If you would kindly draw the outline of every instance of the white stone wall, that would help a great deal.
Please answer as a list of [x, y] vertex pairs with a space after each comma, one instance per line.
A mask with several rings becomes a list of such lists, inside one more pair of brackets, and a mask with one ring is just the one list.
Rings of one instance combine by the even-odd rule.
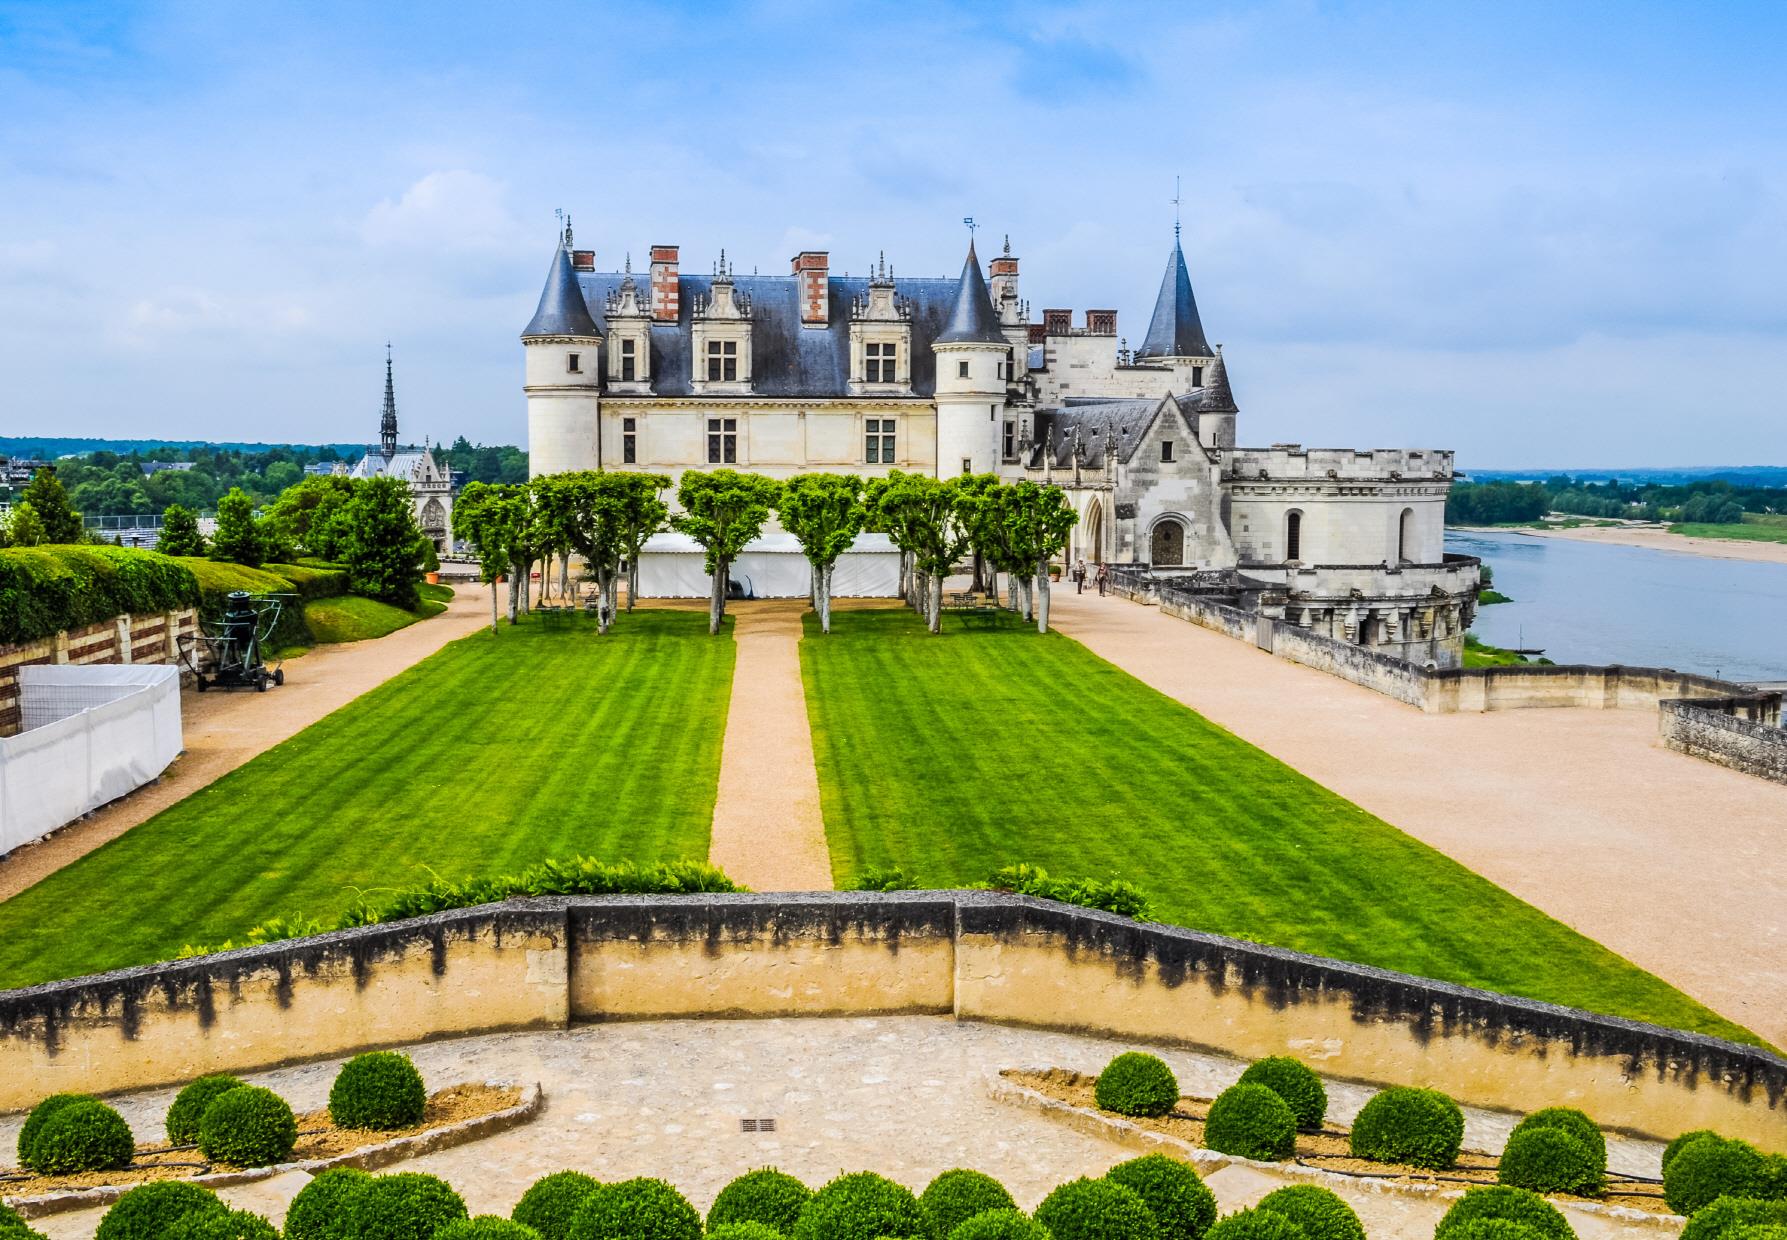
[[[707, 421], [731, 419], [736, 423], [737, 459], [730, 467], [784, 478], [809, 469], [877, 476], [893, 468], [914, 472], [933, 472], [936, 465], [937, 410], [929, 401], [842, 400], [816, 403], [762, 399], [641, 400], [612, 396], [601, 402], [603, 464], [609, 469], [635, 469], [679, 476], [686, 469], [718, 468], [707, 460]], [[866, 421], [894, 419], [896, 462], [868, 465], [865, 460]], [[634, 419], [636, 461], [623, 463], [623, 438], [627, 418]]]
[[[1005, 410], [1006, 385], [1000, 371], [1006, 355], [1006, 346], [971, 343], [936, 345], [936, 466], [939, 476], [950, 477], [962, 473], [964, 461], [971, 473], [994, 472], [1000, 467], [1000, 438]], [[968, 364], [968, 377], [960, 377], [959, 363]]]
[[[1302, 513], [1299, 563], [1365, 565], [1400, 562], [1437, 563], [1443, 558], [1444, 488], [1438, 484], [1423, 487], [1387, 485], [1369, 490], [1332, 485], [1287, 483], [1271, 484], [1231, 482], [1231, 531], [1241, 561], [1279, 563], [1287, 558], [1288, 514]], [[1404, 546], [1401, 535], [1404, 512], [1409, 513], [1409, 535]]]
[[[602, 362], [599, 338], [548, 338], [529, 341], [524, 345], [528, 410], [528, 438], [530, 477], [576, 470], [597, 468], [597, 419], [600, 405], [599, 388]], [[570, 371], [569, 360], [572, 354], [578, 355], [578, 371]]]

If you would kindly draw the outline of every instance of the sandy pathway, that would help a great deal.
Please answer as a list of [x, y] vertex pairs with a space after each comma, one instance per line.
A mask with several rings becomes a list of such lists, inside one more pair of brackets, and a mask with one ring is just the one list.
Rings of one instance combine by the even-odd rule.
[[[1787, 564], [1787, 543], [1707, 538], [1672, 533], [1661, 527], [1606, 527], [1584, 526], [1568, 529], [1495, 529], [1487, 532], [1510, 532], [1539, 537], [1638, 547], [1715, 558]], [[1460, 527], [1461, 534], [1478, 532], [1468, 527]]]
[[812, 741], [799, 665], [804, 600], [731, 603], [737, 658], [722, 756], [709, 860], [737, 881], [757, 891], [830, 890], [832, 877], [821, 812]]
[[1240, 642], [1124, 600], [1068, 592], [1053, 594], [1053, 621], [1094, 652], [1652, 972], [1778, 1045], [1787, 1045], [1787, 801], [1787, 788], [1669, 751], [1657, 742], [1654, 712], [1560, 709], [1429, 716], [1326, 674], [1276, 659]]
[[0, 860], [0, 900], [7, 899], [184, 798], [428, 656], [449, 642], [490, 623], [488, 588], [461, 585], [444, 613], [374, 640], [318, 647], [285, 665], [286, 684], [263, 693], [237, 690], [183, 691], [181, 701], [185, 750], [159, 781], [113, 803], [40, 842], [22, 847]]

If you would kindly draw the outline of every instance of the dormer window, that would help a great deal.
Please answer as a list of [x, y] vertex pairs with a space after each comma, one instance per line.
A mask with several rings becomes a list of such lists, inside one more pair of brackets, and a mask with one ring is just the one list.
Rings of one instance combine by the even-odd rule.
[[581, 373], [580, 362], [580, 353], [575, 352], [567, 353], [567, 371], [574, 374]]
[[896, 367], [898, 347], [895, 343], [870, 343], [865, 346], [865, 381], [872, 383], [897, 383], [897, 371]]
[[621, 358], [620, 375], [621, 381], [635, 381], [637, 368], [636, 349], [636, 342], [632, 339], [623, 339], [620, 343]]
[[738, 342], [730, 340], [723, 341], [708, 341], [707, 346], [707, 380], [712, 381], [736, 381], [738, 377]]

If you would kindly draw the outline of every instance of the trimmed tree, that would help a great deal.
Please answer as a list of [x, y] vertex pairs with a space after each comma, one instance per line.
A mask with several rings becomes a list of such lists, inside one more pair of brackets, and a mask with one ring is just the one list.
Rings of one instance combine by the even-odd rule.
[[239, 487], [234, 487], [219, 500], [217, 527], [211, 544], [210, 559], [241, 564], [248, 567], [258, 567], [264, 559], [261, 535], [254, 519], [253, 502], [250, 496]]
[[342, 560], [347, 569], [351, 592], [413, 611], [419, 602], [418, 587], [422, 574], [424, 536], [415, 521], [414, 508], [407, 485], [400, 478], [380, 476], [358, 481], [342, 515], [346, 526]]
[[713, 582], [710, 600], [710, 634], [718, 634], [723, 616], [730, 564], [749, 542], [759, 535], [779, 494], [780, 484], [764, 476], [725, 469], [706, 472], [689, 470], [682, 475], [677, 500], [683, 511], [670, 519], [672, 527], [701, 543], [706, 553], [705, 568]]
[[783, 484], [776, 509], [782, 525], [799, 540], [812, 571], [813, 601], [824, 634], [830, 631], [832, 574], [838, 557], [850, 548], [867, 520], [862, 479], [852, 475], [817, 473], [797, 476]]
[[907, 473], [892, 477], [880, 498], [880, 512], [892, 538], [911, 553], [917, 581], [920, 610], [931, 633], [939, 633], [943, 581], [968, 544], [956, 511], [956, 492], [950, 483], [925, 475]]
[[282, 538], [309, 555], [332, 561], [340, 560], [347, 530], [343, 514], [357, 481], [343, 475], [325, 475], [307, 478], [285, 489], [268, 509], [268, 518]]
[[206, 543], [200, 530], [196, 512], [179, 504], [170, 504], [163, 513], [163, 523], [156, 549], [166, 555], [188, 557], [203, 557], [207, 551]]
[[496, 582], [507, 573], [510, 579], [508, 618], [510, 625], [516, 623], [519, 596], [515, 568], [519, 561], [525, 574], [529, 547], [528, 540], [533, 519], [531, 500], [527, 487], [517, 484], [489, 484], [472, 482], [464, 490], [453, 508], [453, 524], [455, 536], [471, 544], [480, 561], [480, 579], [492, 587], [493, 633], [498, 629]]
[[639, 558], [644, 544], [650, 537], [666, 528], [670, 510], [662, 494], [671, 484], [671, 479], [666, 475], [638, 472], [624, 472], [613, 475], [620, 480], [621, 498], [620, 512], [621, 528], [621, 541], [627, 564], [628, 601], [627, 610], [631, 612], [638, 594], [639, 576]]
[[42, 524], [43, 532], [40, 542], [52, 544], [76, 544], [84, 541], [84, 528], [80, 513], [74, 509], [54, 467], [47, 465], [37, 469], [22, 495], [22, 501], [30, 504]]
[[1048, 633], [1049, 599], [1048, 563], [1051, 557], [1065, 547], [1069, 533], [1079, 519], [1061, 487], [1050, 485], [1040, 485], [1024, 480], [1013, 484], [1003, 510], [1014, 555], [1029, 566], [1035, 589], [1035, 618], [1039, 633]]

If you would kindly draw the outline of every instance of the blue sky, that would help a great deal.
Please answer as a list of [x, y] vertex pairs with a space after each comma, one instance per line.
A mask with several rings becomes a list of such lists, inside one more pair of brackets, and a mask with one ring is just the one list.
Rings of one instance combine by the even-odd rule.
[[404, 435], [522, 441], [521, 346], [562, 206], [605, 268], [657, 241], [681, 244], [686, 266], [705, 271], [722, 245], [739, 270], [782, 271], [800, 247], [830, 248], [834, 269], [860, 271], [883, 249], [900, 272], [943, 275], [959, 268], [966, 214], [1012, 239], [1032, 306], [1119, 307], [1119, 333], [1139, 341], [1171, 241], [1173, 176], [1183, 176], [1185, 248], [1207, 330], [1225, 344], [1248, 442], [1456, 447], [1465, 466], [1787, 463], [1787, 5], [1605, 4], [938, 5], [11, 4], [0, 3], [0, 432], [345, 441], [375, 434], [385, 339], [395, 342]]

